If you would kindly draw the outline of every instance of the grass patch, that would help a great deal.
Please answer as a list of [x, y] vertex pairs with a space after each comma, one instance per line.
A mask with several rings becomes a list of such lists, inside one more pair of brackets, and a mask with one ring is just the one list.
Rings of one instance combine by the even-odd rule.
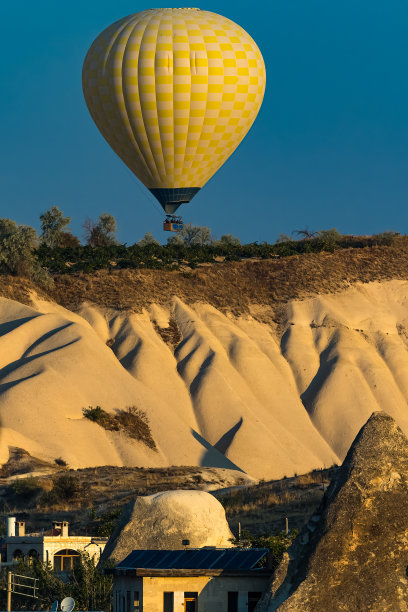
[[157, 450], [156, 445], [152, 436], [148, 422], [147, 417], [144, 412], [134, 406], [129, 407], [125, 410], [117, 410], [116, 414], [108, 413], [99, 406], [93, 407], [83, 408], [84, 417], [96, 423], [106, 430], [111, 431], [123, 432], [130, 438], [140, 441], [153, 450]]
[[254, 538], [263, 535], [267, 526], [267, 532], [280, 532], [285, 526], [285, 519], [288, 518], [290, 530], [300, 529], [309, 519], [319, 504], [329, 483], [338, 468], [334, 467], [322, 470], [316, 470], [309, 473], [279, 480], [260, 483], [227, 492], [220, 491], [213, 493], [225, 508], [227, 519], [233, 532], [237, 534], [239, 522], [243, 529], [255, 534]]

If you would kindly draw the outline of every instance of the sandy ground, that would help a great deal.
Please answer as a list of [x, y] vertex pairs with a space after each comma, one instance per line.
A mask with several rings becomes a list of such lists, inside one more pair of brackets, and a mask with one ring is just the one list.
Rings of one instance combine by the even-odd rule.
[[[340, 293], [287, 303], [283, 333], [249, 315], [238, 317], [224, 314], [208, 304], [187, 305], [175, 297], [171, 310], [154, 305], [140, 314], [113, 311], [84, 303], [77, 313], [33, 296], [32, 307], [0, 297], [0, 462], [7, 461], [9, 446], [22, 447], [35, 456], [50, 461], [60, 457], [74, 468], [102, 465], [156, 466], [193, 465], [239, 469], [256, 478], [279, 478], [340, 462], [358, 430], [374, 410], [386, 410], [408, 434], [408, 282], [397, 280], [354, 285]], [[83, 417], [83, 408], [99, 405], [109, 412], [135, 405], [147, 414], [157, 452], [119, 432], [107, 431]], [[162, 338], [170, 323], [177, 326], [180, 335], [175, 346]]]

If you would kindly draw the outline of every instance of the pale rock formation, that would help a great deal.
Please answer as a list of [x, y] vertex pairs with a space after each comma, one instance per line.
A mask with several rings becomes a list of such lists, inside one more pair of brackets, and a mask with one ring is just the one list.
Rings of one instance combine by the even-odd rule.
[[230, 547], [233, 536], [229, 528], [222, 505], [210, 494], [202, 491], [190, 490], [176, 490], [163, 492], [144, 497], [138, 497], [126, 506], [105, 548], [101, 562], [114, 558], [117, 563], [121, 561], [135, 549], [182, 549], [187, 545], [182, 543], [188, 541], [191, 548], [200, 548], [205, 546]]
[[[32, 308], [4, 298], [0, 300], [0, 463], [7, 460], [9, 447], [20, 447], [42, 460], [51, 461], [61, 456], [73, 469], [103, 464], [139, 466], [201, 465], [245, 472], [256, 478], [280, 478], [341, 462], [360, 428], [374, 410], [386, 410], [408, 434], [408, 281], [394, 281], [357, 284], [341, 292], [289, 302], [279, 327], [256, 320], [269, 307], [253, 304], [252, 315], [232, 316], [204, 303], [186, 305], [176, 297], [168, 307], [148, 303], [143, 313], [119, 312], [84, 302], [76, 313], [34, 296]], [[110, 413], [134, 405], [146, 413], [157, 451], [120, 433], [107, 431], [83, 417], [82, 408], [98, 405]]]
[[257, 612], [328, 612], [403, 612], [408, 610], [407, 587], [408, 514], [406, 510], [408, 494], [408, 440], [392, 418], [382, 411], [373, 414], [360, 431], [350, 449], [343, 464], [334, 477], [320, 507], [289, 550], [272, 580], [270, 591], [257, 606]]

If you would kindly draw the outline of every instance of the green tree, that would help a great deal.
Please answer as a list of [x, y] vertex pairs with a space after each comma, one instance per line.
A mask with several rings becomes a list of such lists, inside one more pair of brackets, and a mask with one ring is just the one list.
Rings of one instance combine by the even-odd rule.
[[[76, 608], [81, 610], [104, 610], [109, 612], [111, 608], [113, 580], [111, 575], [105, 575], [102, 568], [95, 566], [93, 561], [88, 554], [83, 553], [79, 563], [74, 570], [63, 577], [52, 570], [51, 566], [36, 560], [32, 561], [22, 560], [13, 568], [14, 572], [23, 576], [29, 576], [38, 579], [39, 594], [39, 600], [43, 609], [50, 609], [52, 602], [56, 600], [60, 601], [65, 597], [70, 596], [74, 598]], [[13, 594], [12, 605], [14, 610], [22, 610], [33, 609], [33, 599]], [[4, 588], [7, 583], [7, 568], [3, 568], [0, 577], [0, 587]], [[5, 610], [6, 596], [5, 591], [0, 588], [0, 604]]]
[[71, 217], [64, 217], [63, 213], [57, 206], [53, 206], [44, 213], [40, 215], [41, 225], [41, 241], [48, 247], [53, 248], [61, 246], [63, 235], [65, 234], [64, 230], [71, 222]]
[[137, 244], [142, 247], [150, 245], [159, 245], [159, 243], [152, 234], [151, 232], [147, 232], [144, 236]]
[[279, 244], [289, 242], [293, 241], [292, 240], [292, 238], [286, 234], [282, 233], [281, 232], [276, 240], [275, 244]]
[[[265, 548], [269, 549], [270, 562], [272, 569], [276, 569], [282, 559], [284, 553], [289, 547], [298, 534], [298, 530], [295, 529], [286, 534], [282, 532], [277, 534], [266, 534], [255, 536], [246, 530], [243, 530], [242, 536], [240, 540], [236, 539], [232, 542], [234, 546], [241, 548]], [[265, 557], [260, 564], [266, 565], [267, 561]]]
[[224, 234], [223, 236], [222, 234], [220, 241], [219, 241], [221, 245], [230, 246], [241, 246], [241, 242], [239, 238], [234, 236], [231, 234]]
[[101, 247], [112, 246], [117, 244], [116, 234], [117, 230], [117, 225], [115, 217], [112, 215], [104, 212], [100, 215], [98, 220], [96, 223], [88, 218], [84, 222], [83, 227], [85, 231], [85, 235], [86, 243], [93, 247]]
[[37, 233], [35, 229], [26, 225], [18, 225], [16, 222], [6, 218], [0, 218], [0, 272], [28, 278], [36, 281], [48, 287], [52, 285], [52, 280], [46, 271], [41, 267], [35, 252], [39, 242]]
[[70, 578], [70, 583], [72, 586], [72, 595], [78, 608], [84, 610], [109, 610], [111, 606], [113, 583], [112, 576], [103, 574], [103, 568], [96, 567], [93, 560], [88, 554], [81, 554], [81, 561], [74, 570]]
[[182, 237], [179, 232], [175, 233], [173, 233], [167, 240], [167, 244], [171, 246], [184, 245], [184, 242]]
[[77, 236], [73, 235], [71, 232], [67, 231], [61, 233], [61, 238], [59, 246], [63, 248], [71, 247], [70, 248], [80, 247], [81, 245], [80, 241]]
[[178, 234], [181, 238], [183, 242], [186, 246], [203, 245], [207, 245], [211, 243], [212, 239], [211, 235], [211, 231], [208, 227], [202, 226], [196, 226], [190, 223], [184, 225], [183, 229]]
[[336, 228], [334, 228], [327, 230], [321, 230], [317, 232], [317, 236], [318, 240], [321, 244], [322, 248], [325, 250], [333, 251], [337, 246], [342, 237]]

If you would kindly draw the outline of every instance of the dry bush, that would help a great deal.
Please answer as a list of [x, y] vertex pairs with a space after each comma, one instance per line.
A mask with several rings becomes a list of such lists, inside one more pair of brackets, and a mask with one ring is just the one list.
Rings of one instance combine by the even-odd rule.
[[164, 328], [161, 327], [156, 324], [155, 327], [156, 331], [161, 337], [166, 344], [174, 348], [180, 343], [181, 339], [181, 334], [178, 327], [177, 323], [174, 319], [170, 319], [168, 327]]
[[323, 477], [321, 471], [314, 471], [309, 473], [301, 475], [297, 477], [297, 482], [299, 485], [322, 484], [323, 480], [322, 481]]
[[135, 406], [129, 407], [125, 410], [117, 410], [116, 414], [108, 413], [99, 406], [93, 407], [83, 408], [84, 417], [96, 423], [100, 426], [109, 431], [116, 431], [125, 433], [128, 437], [142, 442], [153, 450], [157, 450], [156, 445], [153, 439], [146, 414]]

